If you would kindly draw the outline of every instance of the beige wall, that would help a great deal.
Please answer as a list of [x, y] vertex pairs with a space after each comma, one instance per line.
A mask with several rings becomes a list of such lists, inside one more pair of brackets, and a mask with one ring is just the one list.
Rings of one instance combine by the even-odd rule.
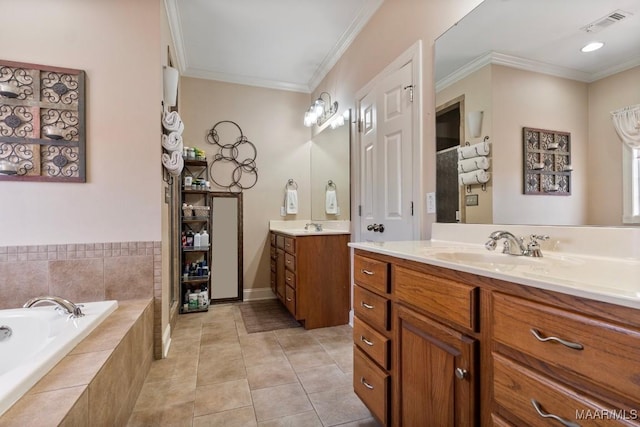
[[622, 154], [622, 143], [615, 131], [611, 119], [610, 112], [623, 107], [640, 103], [640, 92], [637, 85], [640, 80], [640, 66], [600, 80], [589, 85], [589, 154], [589, 182], [588, 223], [598, 225], [622, 225], [622, 174], [621, 170]]
[[[587, 103], [587, 84], [566, 79], [501, 66], [493, 65], [493, 133], [492, 138], [493, 160], [493, 195], [494, 199], [493, 222], [500, 224], [543, 224], [574, 225], [586, 223], [588, 152]], [[528, 127], [571, 132], [571, 161], [574, 168], [571, 178], [571, 196], [523, 195], [523, 150], [522, 127]]]
[[0, 245], [31, 245], [126, 241], [159, 241], [161, 237], [160, 201], [161, 183], [160, 179], [159, 118], [161, 91], [160, 46], [160, 0], [99, 0], [86, 2], [75, 0], [18, 0], [3, 2], [2, 13], [5, 18], [0, 28], [0, 40], [3, 40], [1, 58], [7, 60], [81, 69], [86, 71], [87, 167], [87, 184], [0, 182], [0, 191], [3, 207], [0, 211]]
[[[493, 123], [491, 86], [492, 72], [491, 66], [485, 66], [479, 70], [438, 92], [436, 96], [436, 108], [464, 95], [464, 114], [473, 111], [483, 111], [482, 132], [480, 137], [472, 138], [465, 119], [464, 121], [466, 140], [461, 143], [467, 142], [474, 144], [482, 141], [485, 136], [490, 136], [489, 142], [493, 143], [491, 138], [493, 134], [492, 127]], [[464, 198], [462, 199], [463, 223], [493, 223], [493, 176], [491, 180], [486, 186], [486, 191], [482, 191], [480, 185], [471, 186], [471, 194], [478, 194], [478, 206], [464, 206]], [[488, 157], [492, 159], [492, 152]], [[488, 169], [492, 172], [493, 168]], [[460, 190], [464, 191], [462, 186]]]
[[[286, 219], [309, 219], [311, 214], [309, 161], [310, 149], [310, 130], [303, 126], [303, 116], [311, 101], [308, 94], [246, 86], [192, 78], [182, 78], [180, 89], [180, 113], [185, 125], [183, 139], [186, 146], [198, 147], [205, 150], [209, 161], [216, 152], [216, 147], [207, 143], [205, 139], [208, 131], [219, 121], [230, 120], [238, 124], [247, 138], [255, 145], [257, 152], [258, 181], [254, 187], [245, 191], [243, 195], [244, 269], [244, 290], [255, 288], [268, 288], [270, 284], [270, 270], [268, 242], [269, 220], [280, 219], [280, 208], [283, 204], [284, 188], [289, 178], [294, 179], [298, 184], [299, 210], [297, 215], [288, 215]], [[222, 139], [221, 143], [232, 143], [236, 141]]]
[[[433, 83], [433, 49], [435, 39], [480, 3], [480, 0], [462, 0], [453, 2], [448, 0], [386, 0], [342, 57], [313, 93], [315, 97], [322, 91], [329, 91], [340, 103], [340, 113], [349, 108], [355, 108], [355, 93], [371, 80], [390, 63], [409, 48], [418, 40], [423, 40], [423, 62], [422, 66], [423, 82], [417, 82], [423, 98], [423, 134], [424, 192], [435, 192], [435, 91]], [[429, 239], [431, 231], [431, 223], [436, 219], [434, 214], [426, 214], [424, 196], [421, 201], [416, 201], [417, 210], [424, 218], [421, 236]], [[420, 175], [414, 170], [415, 177]]]

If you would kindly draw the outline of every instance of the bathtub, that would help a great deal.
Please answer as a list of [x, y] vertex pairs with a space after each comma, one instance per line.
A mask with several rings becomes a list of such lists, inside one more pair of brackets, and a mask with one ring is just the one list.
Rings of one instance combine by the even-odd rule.
[[29, 308], [0, 310], [0, 328], [7, 325], [11, 330], [11, 336], [0, 341], [0, 416], [5, 412], [82, 340], [118, 307], [117, 301], [102, 301], [82, 304], [83, 317], [71, 319], [52, 305], [45, 305]]

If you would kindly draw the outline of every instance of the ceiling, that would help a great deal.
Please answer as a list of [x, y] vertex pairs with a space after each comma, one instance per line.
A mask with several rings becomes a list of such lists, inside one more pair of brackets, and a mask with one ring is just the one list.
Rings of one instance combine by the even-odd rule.
[[[457, 79], [490, 62], [503, 64], [587, 82], [591, 82], [640, 64], [640, 0], [486, 0], [436, 41], [436, 78], [438, 90]], [[597, 31], [585, 32], [582, 28], [619, 10], [630, 13], [624, 18]], [[606, 44], [601, 50], [584, 54], [579, 50], [589, 42], [598, 40]]]
[[313, 91], [326, 75], [384, 0], [165, 0], [171, 31], [176, 47], [176, 61], [181, 75], [229, 82], [309, 93]]

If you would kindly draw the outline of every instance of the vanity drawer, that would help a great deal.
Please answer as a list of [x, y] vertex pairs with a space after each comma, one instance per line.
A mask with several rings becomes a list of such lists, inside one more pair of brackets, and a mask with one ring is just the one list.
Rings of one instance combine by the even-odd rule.
[[277, 245], [276, 244], [276, 234], [272, 233], [270, 233], [270, 244], [273, 246]]
[[276, 247], [280, 249], [284, 249], [285, 247], [285, 237], [281, 235], [276, 235]]
[[382, 297], [355, 284], [354, 289], [354, 312], [357, 317], [382, 331], [389, 330], [390, 324], [389, 320], [390, 320], [389, 312], [390, 302], [387, 298]]
[[292, 272], [288, 270], [285, 270], [285, 281], [287, 285], [294, 289], [296, 288], [296, 275]]
[[354, 362], [353, 381], [354, 391], [360, 398], [374, 415], [385, 425], [387, 424], [389, 407], [389, 388], [390, 378], [388, 374], [373, 363], [359, 350], [357, 346], [354, 346]]
[[276, 292], [276, 272], [274, 271], [272, 271], [270, 277], [270, 286], [274, 293]]
[[289, 311], [295, 318], [296, 312], [296, 297], [295, 290], [289, 286], [285, 286], [285, 305], [286, 307]]
[[[493, 392], [496, 404], [521, 420], [527, 425], [550, 425], [550, 420], [539, 414], [534, 406], [534, 402], [543, 414], [553, 414], [567, 421], [583, 425], [581, 420], [577, 420], [579, 414], [603, 414], [616, 409], [604, 405], [587, 396], [568, 388], [509, 359], [494, 354]], [[629, 425], [621, 421], [616, 423], [613, 419], [596, 419], [590, 418], [584, 425], [594, 426]], [[559, 420], [552, 425], [561, 425]]]
[[476, 315], [477, 287], [401, 267], [394, 267], [394, 292], [398, 300], [405, 303], [466, 328], [474, 330], [476, 325]]
[[270, 248], [270, 256], [272, 259], [276, 258], [277, 255], [277, 251], [276, 247], [272, 245]]
[[292, 271], [296, 271], [296, 257], [288, 253], [285, 253], [285, 264], [286, 268]]
[[[573, 373], [604, 388], [627, 396], [635, 400], [640, 395], [640, 365], [637, 358], [640, 353], [640, 331], [627, 328], [600, 320], [542, 304], [511, 296], [493, 293], [493, 334], [496, 341], [551, 365]], [[541, 341], [535, 337], [534, 332], [547, 341]], [[558, 339], [565, 340], [564, 345]]]
[[296, 243], [295, 238], [288, 237], [284, 237], [284, 247], [285, 251], [291, 254], [295, 255], [296, 251]]
[[389, 293], [389, 282], [388, 278], [389, 264], [385, 262], [375, 260], [358, 255], [355, 255], [354, 260], [354, 280], [358, 285], [383, 293]]
[[375, 362], [385, 369], [390, 369], [389, 362], [389, 339], [387, 338], [370, 327], [358, 318], [354, 316], [353, 337], [354, 343]]
[[271, 271], [275, 273], [276, 271], [277, 261], [275, 259], [271, 259], [270, 262], [270, 267]]

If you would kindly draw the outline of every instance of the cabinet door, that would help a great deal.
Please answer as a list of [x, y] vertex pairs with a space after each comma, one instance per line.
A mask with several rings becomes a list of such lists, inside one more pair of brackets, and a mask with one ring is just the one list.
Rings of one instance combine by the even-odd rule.
[[286, 284], [285, 275], [285, 251], [281, 248], [277, 249], [276, 270], [276, 291], [277, 295], [282, 302], [286, 301], [285, 300], [285, 288]]
[[477, 426], [476, 418], [475, 399], [476, 381], [475, 340], [452, 329], [404, 307], [398, 305], [396, 327], [397, 371], [395, 389], [399, 392], [396, 418], [403, 427], [444, 426]]

